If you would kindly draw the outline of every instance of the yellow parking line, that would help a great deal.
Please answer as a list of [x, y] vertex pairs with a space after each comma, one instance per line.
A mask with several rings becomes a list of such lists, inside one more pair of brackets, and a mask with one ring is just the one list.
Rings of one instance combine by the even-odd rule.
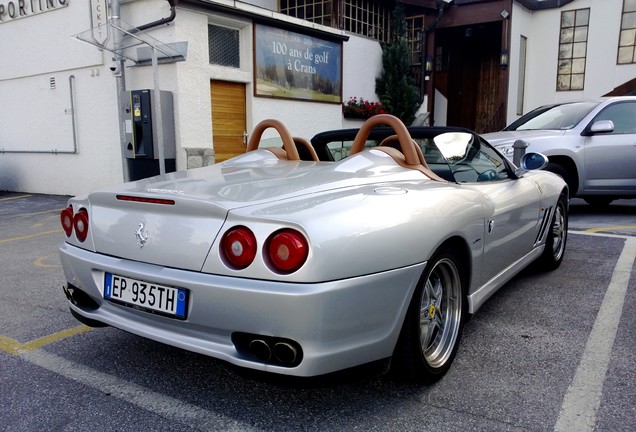
[[39, 211], [41, 212], [25, 213], [20, 215], [20, 217], [28, 216], [39, 215], [49, 213], [59, 213], [64, 209], [52, 209], [54, 210]]
[[0, 201], [4, 201], [11, 200], [20, 199], [24, 198], [31, 197], [31, 195], [20, 195], [22, 196], [8, 197], [4, 198], [0, 198]]
[[58, 230], [43, 231], [45, 232], [36, 233], [23, 236], [4, 239], [0, 239], [0, 244], [15, 241], [23, 240], [31, 238], [56, 233], [60, 233], [64, 231], [61, 229], [56, 229]]
[[610, 227], [592, 228], [584, 230], [586, 232], [597, 232], [614, 231], [624, 229], [636, 229], [636, 225], [631, 225], [626, 226], [612, 226]]
[[85, 325], [81, 325], [76, 327], [61, 331], [23, 344], [11, 338], [0, 335], [0, 350], [1, 350], [13, 355], [19, 355], [42, 347], [69, 337], [89, 331], [91, 328]]
[[57, 254], [50, 254], [52, 255], [43, 256], [36, 259], [33, 263], [36, 267], [45, 268], [57, 268], [62, 266], [56, 262], [55, 264], [47, 264], [46, 261], [57, 258]]

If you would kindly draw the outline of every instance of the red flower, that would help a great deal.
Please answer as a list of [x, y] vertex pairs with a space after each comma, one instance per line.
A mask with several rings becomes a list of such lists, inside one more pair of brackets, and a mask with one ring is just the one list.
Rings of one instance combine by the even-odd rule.
[[382, 114], [387, 112], [380, 102], [374, 102], [366, 100], [363, 98], [352, 97], [343, 104], [342, 109], [345, 118], [357, 118], [366, 119], [378, 114]]

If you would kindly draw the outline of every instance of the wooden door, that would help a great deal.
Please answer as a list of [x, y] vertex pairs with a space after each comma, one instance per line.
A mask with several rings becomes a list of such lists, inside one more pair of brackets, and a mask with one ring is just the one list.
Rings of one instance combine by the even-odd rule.
[[212, 118], [212, 134], [213, 146], [215, 153], [215, 161], [218, 163], [245, 152], [246, 146], [245, 140], [246, 128], [246, 112], [245, 108], [246, 104], [245, 100], [246, 96], [245, 84], [212, 80], [210, 83], [210, 91]]

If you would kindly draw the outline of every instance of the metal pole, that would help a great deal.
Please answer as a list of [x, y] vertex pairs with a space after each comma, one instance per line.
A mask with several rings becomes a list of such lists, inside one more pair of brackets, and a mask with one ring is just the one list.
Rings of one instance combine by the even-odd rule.
[[122, 33], [115, 29], [121, 27], [120, 6], [120, 0], [110, 0], [110, 12], [109, 21], [114, 25], [113, 38], [113, 50], [115, 54], [113, 61], [119, 64], [119, 71], [115, 76], [117, 88], [117, 99], [120, 145], [120, 149], [121, 153], [123, 178], [126, 182], [130, 180], [130, 176], [128, 170], [127, 160], [124, 156], [127, 148], [126, 135], [126, 130], [124, 112], [123, 99], [125, 94], [126, 88], [124, 68], [125, 60], [121, 55], [122, 39]]
[[157, 127], [157, 148], [160, 172], [161, 175], [165, 174], [164, 142], [161, 105], [161, 101], [158, 77], [158, 69], [157, 50], [153, 45], [152, 54], [153, 77], [154, 87], [154, 98], [155, 115], [153, 119]]
[[529, 145], [529, 143], [520, 139], [519, 139], [514, 142], [513, 147], [513, 162], [516, 166], [520, 166], [520, 161], [522, 157], [525, 153], [527, 148]]
[[427, 91], [426, 86], [427, 82], [426, 71], [426, 56], [427, 52], [426, 47], [426, 27], [424, 24], [424, 19], [422, 19], [422, 25], [420, 41], [421, 46], [420, 47], [420, 96], [423, 104]]

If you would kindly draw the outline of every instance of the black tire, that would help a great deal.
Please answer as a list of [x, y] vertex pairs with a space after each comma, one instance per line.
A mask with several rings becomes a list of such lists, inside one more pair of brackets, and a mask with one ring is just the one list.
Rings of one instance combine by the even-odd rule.
[[465, 279], [461, 262], [451, 248], [443, 248], [435, 254], [429, 263], [409, 305], [391, 363], [391, 372], [396, 377], [420, 383], [432, 383], [440, 379], [449, 369], [458, 349], [463, 327], [467, 314], [467, 301], [465, 295]]
[[584, 197], [584, 201], [588, 204], [595, 207], [603, 208], [609, 206], [614, 200], [613, 198], [601, 197], [602, 196], [596, 197]]
[[545, 170], [553, 173], [558, 175], [565, 181], [568, 186], [570, 196], [574, 196], [576, 194], [578, 187], [576, 179], [574, 177], [574, 173], [572, 173], [563, 166], [557, 163], [550, 162], [546, 165]]
[[553, 217], [549, 229], [546, 240], [545, 248], [538, 261], [539, 267], [544, 270], [550, 271], [559, 267], [564, 257], [567, 240], [568, 220], [568, 202], [566, 193], [562, 193], [556, 205]]

